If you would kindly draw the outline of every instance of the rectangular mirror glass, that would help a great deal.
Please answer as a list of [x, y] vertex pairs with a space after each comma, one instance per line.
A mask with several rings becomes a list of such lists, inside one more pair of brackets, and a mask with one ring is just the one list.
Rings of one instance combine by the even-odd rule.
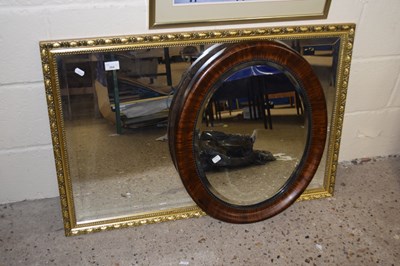
[[[66, 235], [70, 235], [200, 216], [204, 214], [193, 202], [186, 192], [170, 158], [166, 136], [167, 129], [168, 109], [174, 96], [174, 92], [183, 74], [203, 51], [215, 43], [262, 39], [281, 40], [303, 55], [313, 67], [320, 80], [326, 96], [329, 118], [328, 139], [322, 161], [315, 177], [301, 199], [311, 199], [331, 196], [333, 191], [351, 57], [355, 26], [351, 24], [292, 27], [162, 34], [158, 35], [113, 37], [109, 38], [50, 41], [40, 42], [44, 78], [60, 195]], [[289, 95], [276, 95], [270, 99], [275, 107], [271, 109], [272, 118], [285, 110], [296, 115], [296, 101]], [[244, 115], [247, 110], [239, 110]]]
[[[194, 205], [187, 194], [171, 161], [165, 136], [167, 128], [168, 109], [173, 96], [173, 88], [177, 85], [183, 72], [189, 67], [190, 63], [182, 59], [179, 47], [175, 49], [163, 48], [139, 49], [117, 52], [108, 52], [72, 55], [58, 55], [56, 59], [58, 63], [58, 78], [60, 82], [61, 97], [69, 173], [71, 179], [77, 223], [106, 219], [111, 216], [116, 217], [124, 216], [134, 213], [144, 213]], [[105, 71], [104, 62], [118, 62], [120, 68], [116, 71]], [[165, 56], [166, 49], [172, 52], [167, 71]], [[116, 122], [116, 105], [120, 110], [120, 121]], [[118, 88], [119, 94], [114, 93]], [[118, 81], [114, 85], [114, 78]]]

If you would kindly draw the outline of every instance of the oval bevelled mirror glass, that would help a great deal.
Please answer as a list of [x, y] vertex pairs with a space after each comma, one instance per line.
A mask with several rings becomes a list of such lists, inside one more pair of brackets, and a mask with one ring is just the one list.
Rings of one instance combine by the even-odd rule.
[[309, 135], [308, 120], [309, 110], [307, 101], [302, 89], [291, 74], [281, 67], [272, 63], [254, 61], [237, 67], [223, 75], [215, 88], [211, 89], [204, 101], [200, 109], [195, 130], [194, 144], [196, 156], [196, 162], [200, 176], [207, 189], [217, 197], [227, 203], [240, 206], [257, 204], [271, 198], [282, 190], [286, 184], [292, 180], [306, 150]]
[[[310, 182], [317, 168], [323, 152], [326, 137], [327, 115], [324, 95], [320, 84], [310, 65], [296, 52], [282, 43], [270, 41], [258, 41], [213, 46], [198, 59], [185, 74], [176, 93], [176, 100], [172, 103], [169, 121], [169, 142], [172, 158], [186, 189], [195, 202], [209, 215], [224, 221], [238, 223], [256, 222], [272, 216], [284, 210], [298, 198]], [[286, 100], [280, 102], [276, 98]]]

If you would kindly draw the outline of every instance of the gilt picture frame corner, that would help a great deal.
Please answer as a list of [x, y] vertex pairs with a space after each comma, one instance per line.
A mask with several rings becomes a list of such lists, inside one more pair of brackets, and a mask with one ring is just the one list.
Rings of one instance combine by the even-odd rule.
[[149, 29], [202, 26], [230, 24], [257, 23], [261, 22], [282, 21], [323, 19], [327, 18], [329, 11], [331, 0], [305, 0], [301, 1], [295, 0], [287, 0], [283, 1], [271, 0], [175, 0], [165, 1], [149, 0]]

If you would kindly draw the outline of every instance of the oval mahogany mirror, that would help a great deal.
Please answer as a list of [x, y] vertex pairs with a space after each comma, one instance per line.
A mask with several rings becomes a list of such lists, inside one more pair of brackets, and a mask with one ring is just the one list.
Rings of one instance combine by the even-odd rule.
[[327, 114], [324, 94], [318, 79], [308, 62], [296, 52], [282, 43], [270, 41], [258, 41], [233, 44], [221, 44], [210, 47], [196, 60], [184, 75], [172, 103], [168, 134], [171, 156], [187, 191], [200, 208], [213, 217], [227, 222], [240, 223], [256, 222], [268, 218], [281, 212], [293, 203], [307, 187], [317, 169], [324, 149], [327, 131]]

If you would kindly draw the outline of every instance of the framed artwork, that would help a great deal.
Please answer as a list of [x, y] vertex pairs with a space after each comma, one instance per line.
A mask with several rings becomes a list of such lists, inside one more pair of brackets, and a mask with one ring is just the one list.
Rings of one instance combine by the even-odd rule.
[[250, 23], [270, 21], [304, 20], [309, 19], [322, 19], [327, 17], [331, 0], [170, 0], [166, 1], [150, 0], [149, 5], [149, 28], [159, 28], [195, 26], [205, 25], [239, 23]]

